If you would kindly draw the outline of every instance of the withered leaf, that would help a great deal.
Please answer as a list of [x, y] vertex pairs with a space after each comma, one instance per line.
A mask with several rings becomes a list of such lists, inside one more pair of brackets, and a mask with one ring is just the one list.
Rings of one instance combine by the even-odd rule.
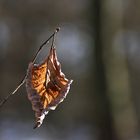
[[55, 47], [52, 47], [50, 50], [49, 56], [47, 58], [44, 62], [40, 64], [36, 64], [30, 63], [28, 67], [26, 82], [26, 89], [28, 94], [28, 98], [31, 102], [32, 106], [32, 108], [35, 112], [36, 122], [34, 128], [39, 127], [40, 127], [46, 114], [51, 110], [54, 110], [57, 106], [58, 104], [62, 102], [68, 93], [70, 88], [70, 84], [72, 83], [72, 80], [68, 80], [65, 76], [64, 73], [62, 73], [60, 64], [57, 59], [56, 51]]

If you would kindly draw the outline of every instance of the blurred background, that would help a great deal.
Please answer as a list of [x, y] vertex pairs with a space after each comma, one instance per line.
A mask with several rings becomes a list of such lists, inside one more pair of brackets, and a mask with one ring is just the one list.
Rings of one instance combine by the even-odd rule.
[[[51, 35], [56, 27], [60, 26], [61, 29], [56, 38], [56, 45], [59, 61], [61, 62], [63, 71], [69, 79], [73, 79], [74, 81], [71, 86], [70, 92], [64, 102], [59, 105], [55, 111], [50, 111], [46, 117], [42, 126], [35, 130], [32, 129], [34, 122], [34, 112], [32, 111], [31, 104], [27, 98], [26, 90], [24, 85], [0, 110], [0, 140], [87, 140], [140, 140], [140, 88], [139, 84], [140, 78], [140, 9], [140, 0], [61, 0], [57, 1], [53, 0], [1, 0], [0, 3], [0, 83], [0, 100], [14, 90], [23, 77], [26, 72], [28, 65], [39, 46]], [[48, 54], [48, 48], [44, 48], [38, 58], [37, 64]]]

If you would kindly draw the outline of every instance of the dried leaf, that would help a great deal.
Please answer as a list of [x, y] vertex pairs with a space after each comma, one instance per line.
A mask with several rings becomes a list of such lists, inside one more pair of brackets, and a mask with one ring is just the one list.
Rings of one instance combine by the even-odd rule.
[[37, 64], [30, 63], [28, 67], [26, 82], [26, 87], [28, 95], [28, 99], [30, 100], [32, 105], [32, 109], [35, 111], [36, 123], [34, 128], [39, 127], [42, 123], [45, 116], [50, 110], [54, 110], [57, 106], [58, 104], [62, 102], [68, 93], [69, 89], [70, 89], [70, 85], [72, 82], [72, 80], [70, 80], [66, 79], [64, 74], [62, 73], [60, 64], [57, 59], [56, 51], [54, 47], [52, 47], [50, 51], [49, 55], [46, 60], [42, 63], [37, 65]]

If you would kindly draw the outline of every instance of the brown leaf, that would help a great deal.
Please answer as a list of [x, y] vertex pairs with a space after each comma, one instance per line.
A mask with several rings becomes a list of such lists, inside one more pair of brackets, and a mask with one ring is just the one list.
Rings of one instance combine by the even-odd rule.
[[37, 65], [37, 64], [30, 63], [28, 67], [26, 83], [26, 87], [28, 95], [29, 100], [30, 100], [32, 105], [32, 109], [35, 111], [36, 123], [34, 128], [39, 127], [42, 123], [45, 116], [50, 110], [54, 110], [57, 106], [58, 104], [62, 102], [68, 93], [69, 89], [70, 89], [70, 85], [72, 82], [72, 80], [70, 80], [66, 79], [64, 74], [62, 73], [60, 63], [58, 62], [55, 48], [51, 48], [49, 55], [46, 60], [42, 63]]

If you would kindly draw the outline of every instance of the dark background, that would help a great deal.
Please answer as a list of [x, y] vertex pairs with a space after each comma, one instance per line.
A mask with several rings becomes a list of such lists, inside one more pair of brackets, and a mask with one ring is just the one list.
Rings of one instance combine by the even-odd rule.
[[[55, 111], [50, 111], [41, 127], [35, 130], [32, 129], [34, 122], [34, 112], [32, 111], [31, 104], [27, 98], [26, 90], [24, 85], [0, 110], [0, 140], [87, 140], [140, 140], [139, 132], [140, 128], [140, 88], [139, 84], [140, 78], [140, 6], [140, 0], [61, 0], [57, 1], [53, 0], [1, 0], [0, 3], [0, 86], [0, 100], [14, 90], [26, 72], [28, 65], [39, 46], [51, 35], [56, 27], [60, 26], [61, 30], [56, 39], [56, 45], [59, 60], [62, 65], [62, 69], [68, 78], [74, 80], [67, 98], [59, 105]], [[48, 48], [44, 48], [37, 62], [40, 62], [48, 53]]]

